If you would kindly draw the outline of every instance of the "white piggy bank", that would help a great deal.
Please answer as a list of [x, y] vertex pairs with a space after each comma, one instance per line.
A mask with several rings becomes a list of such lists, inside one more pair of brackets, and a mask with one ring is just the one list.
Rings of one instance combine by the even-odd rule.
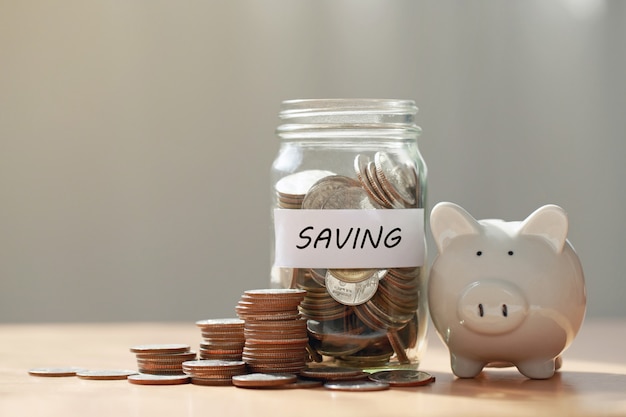
[[430, 218], [431, 229], [438, 251], [430, 272], [428, 294], [430, 314], [437, 332], [450, 351], [452, 372], [458, 377], [471, 378], [479, 374], [485, 366], [515, 365], [524, 376], [535, 379], [551, 378], [560, 365], [560, 355], [573, 341], [583, 321], [586, 307], [586, 293], [582, 266], [574, 250], [567, 240], [568, 220], [563, 208], [549, 204], [538, 209], [521, 222], [507, 222], [500, 220], [477, 220], [461, 207], [444, 201], [433, 208]]

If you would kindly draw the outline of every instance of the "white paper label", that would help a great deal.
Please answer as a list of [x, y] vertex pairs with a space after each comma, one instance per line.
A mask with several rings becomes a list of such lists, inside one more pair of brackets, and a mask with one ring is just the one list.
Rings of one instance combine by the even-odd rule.
[[353, 210], [349, 209], [331, 210], [303, 210], [274, 209], [275, 240], [275, 266], [305, 268], [393, 268], [423, 266], [425, 252], [424, 233], [424, 209]]

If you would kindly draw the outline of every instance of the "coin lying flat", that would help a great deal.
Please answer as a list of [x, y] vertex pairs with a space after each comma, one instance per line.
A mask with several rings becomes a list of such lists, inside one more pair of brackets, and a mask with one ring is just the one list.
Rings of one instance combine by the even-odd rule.
[[294, 383], [298, 380], [296, 374], [286, 373], [252, 373], [250, 374], [232, 376], [232, 382], [234, 386], [248, 388], [255, 388], [272, 387]]
[[134, 353], [151, 354], [168, 354], [190, 352], [190, 346], [186, 344], [146, 344], [144, 345], [139, 345], [131, 347], [130, 351]]
[[381, 371], [373, 373], [368, 378], [373, 381], [387, 383], [391, 386], [400, 387], [420, 386], [429, 384], [435, 381], [435, 377], [428, 373], [414, 370], [392, 370], [388, 371]]
[[186, 384], [190, 382], [189, 376], [185, 375], [163, 375], [141, 374], [137, 374], [133, 375], [128, 375], [128, 382], [133, 384], [142, 385], [175, 385]]
[[324, 388], [332, 390], [345, 391], [377, 391], [386, 390], [390, 388], [390, 384], [382, 382], [373, 381], [369, 380], [365, 380], [361, 381], [340, 381], [328, 382], [324, 384]]
[[77, 372], [85, 370], [81, 368], [69, 367], [62, 367], [60, 368], [35, 368], [29, 369], [28, 373], [33, 376], [48, 377], [63, 377], [76, 376]]
[[303, 377], [314, 379], [327, 380], [325, 381], [348, 379], [359, 376], [364, 372], [360, 369], [351, 367], [329, 366], [316, 366], [307, 368], [301, 371], [300, 374]]
[[89, 380], [116, 380], [127, 379], [131, 375], [137, 374], [137, 371], [131, 370], [85, 370], [75, 373], [78, 378]]

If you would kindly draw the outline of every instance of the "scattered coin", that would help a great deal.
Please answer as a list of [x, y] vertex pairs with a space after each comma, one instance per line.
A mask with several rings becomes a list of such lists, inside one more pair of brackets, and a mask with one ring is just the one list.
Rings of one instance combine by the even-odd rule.
[[327, 382], [323, 385], [326, 389], [342, 391], [377, 391], [386, 390], [390, 388], [390, 384], [382, 382], [367, 380], [363, 381], [339, 381]]
[[232, 382], [234, 386], [246, 388], [259, 388], [272, 387], [295, 383], [298, 379], [295, 374], [283, 373], [252, 373], [250, 374], [232, 376]]
[[71, 367], [62, 367], [60, 368], [33, 368], [28, 371], [29, 375], [44, 377], [63, 377], [76, 376], [77, 372], [85, 370], [81, 368]]
[[435, 381], [435, 377], [428, 373], [422, 371], [410, 370], [391, 370], [387, 371], [381, 371], [370, 374], [369, 379], [373, 381], [387, 383], [393, 387], [406, 387], [427, 385]]
[[190, 382], [190, 378], [186, 375], [163, 375], [141, 374], [128, 375], [128, 381], [133, 384], [142, 385], [173, 385], [186, 384]]
[[76, 373], [76, 376], [81, 379], [92, 380], [116, 380], [127, 379], [131, 375], [137, 374], [139, 372], [132, 370], [84, 370]]

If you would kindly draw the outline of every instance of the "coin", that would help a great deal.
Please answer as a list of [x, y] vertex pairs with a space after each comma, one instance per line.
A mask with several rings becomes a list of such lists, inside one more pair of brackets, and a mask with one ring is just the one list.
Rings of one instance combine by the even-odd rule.
[[200, 320], [196, 321], [196, 325], [201, 328], [222, 329], [236, 329], [240, 328], [243, 329], [244, 321], [238, 318], [226, 318], [222, 319], [212, 319]]
[[338, 175], [334, 175], [321, 179], [313, 185], [307, 193], [302, 203], [302, 209], [322, 209], [324, 205], [335, 192], [346, 190], [344, 189], [359, 187], [359, 182], [349, 177]]
[[359, 186], [347, 188], [334, 192], [324, 203], [321, 209], [360, 209], [364, 210], [369, 209], [381, 209], [382, 207], [374, 201], [372, 201], [366, 191]]
[[189, 376], [185, 375], [163, 375], [141, 374], [137, 374], [128, 376], [128, 381], [133, 384], [142, 385], [173, 385], [186, 384], [190, 382]]
[[61, 367], [59, 368], [33, 368], [28, 370], [28, 373], [33, 376], [48, 377], [61, 377], [76, 376], [77, 372], [85, 370], [81, 368], [71, 367]]
[[381, 195], [379, 190], [374, 185], [370, 177], [369, 166], [373, 164], [368, 156], [360, 154], [355, 157], [354, 164], [354, 169], [357, 175], [357, 177], [362, 186], [373, 200], [383, 207], [391, 208], [391, 205], [385, 196]]
[[356, 268], [349, 269], [328, 269], [327, 274], [329, 273], [336, 278], [344, 282], [351, 283], [355, 283], [360, 282], [372, 277], [377, 271], [376, 269]]
[[377, 274], [364, 281], [355, 283], [347, 283], [333, 276], [332, 273], [327, 273], [326, 280], [326, 288], [329, 294], [337, 301], [342, 304], [354, 306], [362, 304], [369, 300], [376, 292], [379, 280]]
[[417, 204], [416, 197], [416, 178], [415, 171], [408, 166], [397, 161], [394, 161], [392, 156], [386, 152], [377, 152], [375, 158], [376, 172], [382, 186], [386, 193], [396, 199], [401, 201], [405, 207], [413, 207]]
[[282, 196], [304, 196], [314, 183], [323, 178], [334, 174], [333, 172], [325, 170], [306, 170], [285, 176], [276, 182], [275, 187], [276, 191]]
[[111, 370], [85, 370], [77, 372], [76, 376], [81, 379], [92, 380], [116, 380], [127, 379], [128, 376], [133, 375], [139, 372], [132, 370], [119, 370], [113, 369]]
[[390, 370], [388, 371], [381, 371], [370, 374], [369, 379], [373, 381], [388, 383], [391, 386], [403, 387], [420, 386], [429, 384], [435, 381], [435, 377], [428, 373], [422, 371], [410, 370]]
[[252, 373], [249, 374], [233, 376], [232, 381], [233, 385], [238, 387], [253, 388], [259, 388], [273, 386], [277, 386], [296, 382], [298, 377], [294, 374], [284, 373]]
[[185, 344], [146, 344], [144, 345], [139, 345], [131, 347], [130, 351], [134, 353], [142, 353], [146, 354], [150, 353], [154, 354], [159, 353], [163, 354], [166, 353], [182, 353], [190, 351], [190, 346]]
[[363, 371], [360, 368], [333, 366], [322, 366], [309, 367], [300, 371], [300, 376], [308, 378], [326, 380], [336, 380], [347, 379], [361, 375]]
[[360, 381], [339, 381], [327, 382], [324, 384], [324, 388], [332, 390], [345, 391], [377, 391], [386, 390], [390, 388], [390, 384], [382, 382], [373, 381], [369, 380], [364, 380]]

